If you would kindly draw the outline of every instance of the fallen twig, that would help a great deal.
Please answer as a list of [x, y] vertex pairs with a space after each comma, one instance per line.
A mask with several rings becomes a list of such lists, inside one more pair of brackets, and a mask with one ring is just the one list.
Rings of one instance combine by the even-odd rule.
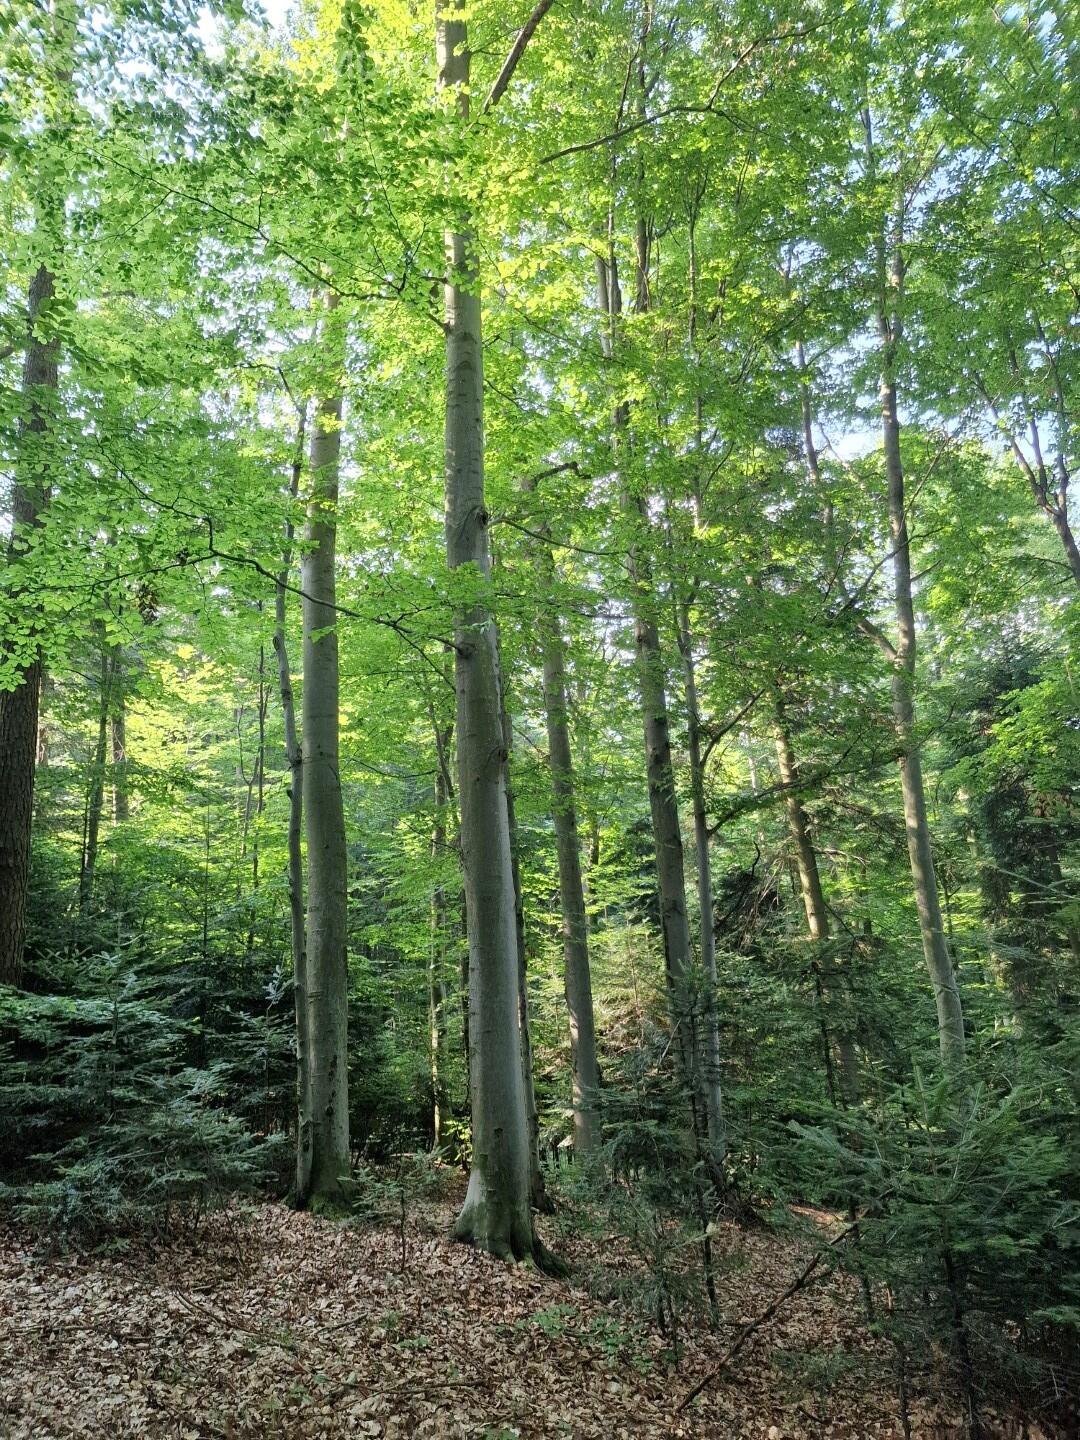
[[[826, 1251], [817, 1251], [789, 1287], [772, 1301], [760, 1315], [743, 1327], [721, 1359], [686, 1395], [677, 1407], [676, 1413], [681, 1413], [723, 1372], [749, 1339], [773, 1317], [783, 1304], [801, 1290], [815, 1277]], [[853, 1234], [857, 1227], [853, 1225], [848, 1227], [829, 1242], [827, 1249], [833, 1249]]]

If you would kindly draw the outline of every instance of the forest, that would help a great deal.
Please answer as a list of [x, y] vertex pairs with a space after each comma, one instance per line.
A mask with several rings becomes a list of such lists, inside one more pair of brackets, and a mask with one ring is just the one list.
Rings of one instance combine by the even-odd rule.
[[1071, 481], [1080, 460], [1080, 12], [1049, 0], [0, 0], [0, 1380], [2, 1440], [709, 1437], [737, 1440], [1065, 1440], [1080, 1433], [1080, 534]]

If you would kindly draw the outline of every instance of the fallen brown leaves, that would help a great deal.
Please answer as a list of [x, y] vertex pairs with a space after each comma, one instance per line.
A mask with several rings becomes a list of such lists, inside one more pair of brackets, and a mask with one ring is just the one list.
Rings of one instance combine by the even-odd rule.
[[[684, 1414], [675, 1413], [679, 1398], [725, 1354], [735, 1336], [785, 1290], [807, 1261], [807, 1250], [771, 1234], [725, 1227], [715, 1241], [720, 1252], [739, 1259], [722, 1276], [720, 1333], [689, 1332], [678, 1375], [671, 1372], [659, 1336], [636, 1331], [634, 1354], [613, 1356], [594, 1338], [625, 1318], [573, 1286], [494, 1261], [446, 1239], [444, 1211], [431, 1210], [410, 1226], [404, 1270], [397, 1230], [340, 1226], [269, 1205], [212, 1222], [198, 1243], [113, 1256], [37, 1258], [26, 1237], [0, 1233], [0, 1435], [5, 1440], [152, 1437], [157, 1440], [335, 1440], [339, 1437], [521, 1440], [628, 1440], [632, 1437], [683, 1437], [687, 1440], [891, 1440], [901, 1435], [889, 1374], [888, 1349], [865, 1333], [856, 1286], [837, 1275], [793, 1296], [741, 1350], [735, 1370], [725, 1372]], [[853, 1357], [825, 1396], [801, 1393], [778, 1363], [784, 1354], [817, 1350]], [[924, 1404], [918, 1436], [960, 1434]], [[545, 1325], [542, 1318], [556, 1306], [573, 1307], [573, 1325]], [[587, 1259], [585, 1243], [575, 1241], [568, 1259]]]

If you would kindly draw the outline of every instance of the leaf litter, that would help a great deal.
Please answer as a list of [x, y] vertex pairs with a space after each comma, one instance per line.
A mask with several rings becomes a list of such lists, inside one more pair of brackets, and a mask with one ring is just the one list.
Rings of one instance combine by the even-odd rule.
[[[549, 1279], [528, 1266], [509, 1266], [448, 1239], [449, 1209], [431, 1204], [413, 1214], [403, 1241], [399, 1227], [334, 1223], [269, 1204], [212, 1216], [196, 1239], [105, 1254], [41, 1256], [30, 1236], [0, 1230], [0, 1435], [5, 1440], [133, 1440], [326, 1440], [367, 1436], [390, 1440], [629, 1440], [633, 1437], [680, 1437], [695, 1440], [902, 1440], [888, 1344], [867, 1330], [855, 1281], [837, 1271], [789, 1298], [683, 1413], [679, 1402], [804, 1268], [810, 1251], [798, 1238], [722, 1225], [713, 1242], [722, 1262], [720, 1328], [687, 1327], [676, 1371], [662, 1336], [575, 1283]], [[912, 1436], [947, 1440], [963, 1435], [955, 1403], [922, 1399], [912, 1403]], [[575, 1238], [559, 1244], [578, 1274], [601, 1258], [616, 1271], [634, 1263], [618, 1246]], [[836, 1370], [824, 1394], [800, 1384], [785, 1361], [794, 1354]]]

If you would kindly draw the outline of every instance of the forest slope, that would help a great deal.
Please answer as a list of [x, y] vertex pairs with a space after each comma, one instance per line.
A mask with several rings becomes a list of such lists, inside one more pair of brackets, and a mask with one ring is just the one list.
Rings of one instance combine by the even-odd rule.
[[[274, 1437], [528, 1437], [729, 1437], [734, 1440], [901, 1436], [888, 1346], [866, 1332], [857, 1287], [848, 1276], [831, 1275], [792, 1297], [743, 1349], [729, 1372], [680, 1415], [678, 1402], [723, 1356], [742, 1325], [760, 1315], [800, 1272], [808, 1254], [799, 1242], [764, 1231], [723, 1227], [716, 1238], [723, 1265], [720, 1331], [687, 1333], [676, 1372], [659, 1336], [573, 1284], [547, 1279], [529, 1267], [509, 1267], [446, 1238], [447, 1210], [433, 1206], [409, 1216], [403, 1241], [398, 1227], [345, 1227], [270, 1205], [213, 1217], [196, 1241], [119, 1255], [41, 1257], [11, 1231], [0, 1241], [0, 1345], [8, 1358], [0, 1384], [0, 1429], [6, 1440], [50, 1440], [78, 1436], [254, 1439]], [[930, 1437], [963, 1433], [940, 1399], [932, 1407], [912, 1399], [913, 1434]], [[578, 1240], [563, 1247], [581, 1271], [596, 1265], [598, 1246]], [[602, 1247], [613, 1274], [631, 1263], [620, 1251]]]

